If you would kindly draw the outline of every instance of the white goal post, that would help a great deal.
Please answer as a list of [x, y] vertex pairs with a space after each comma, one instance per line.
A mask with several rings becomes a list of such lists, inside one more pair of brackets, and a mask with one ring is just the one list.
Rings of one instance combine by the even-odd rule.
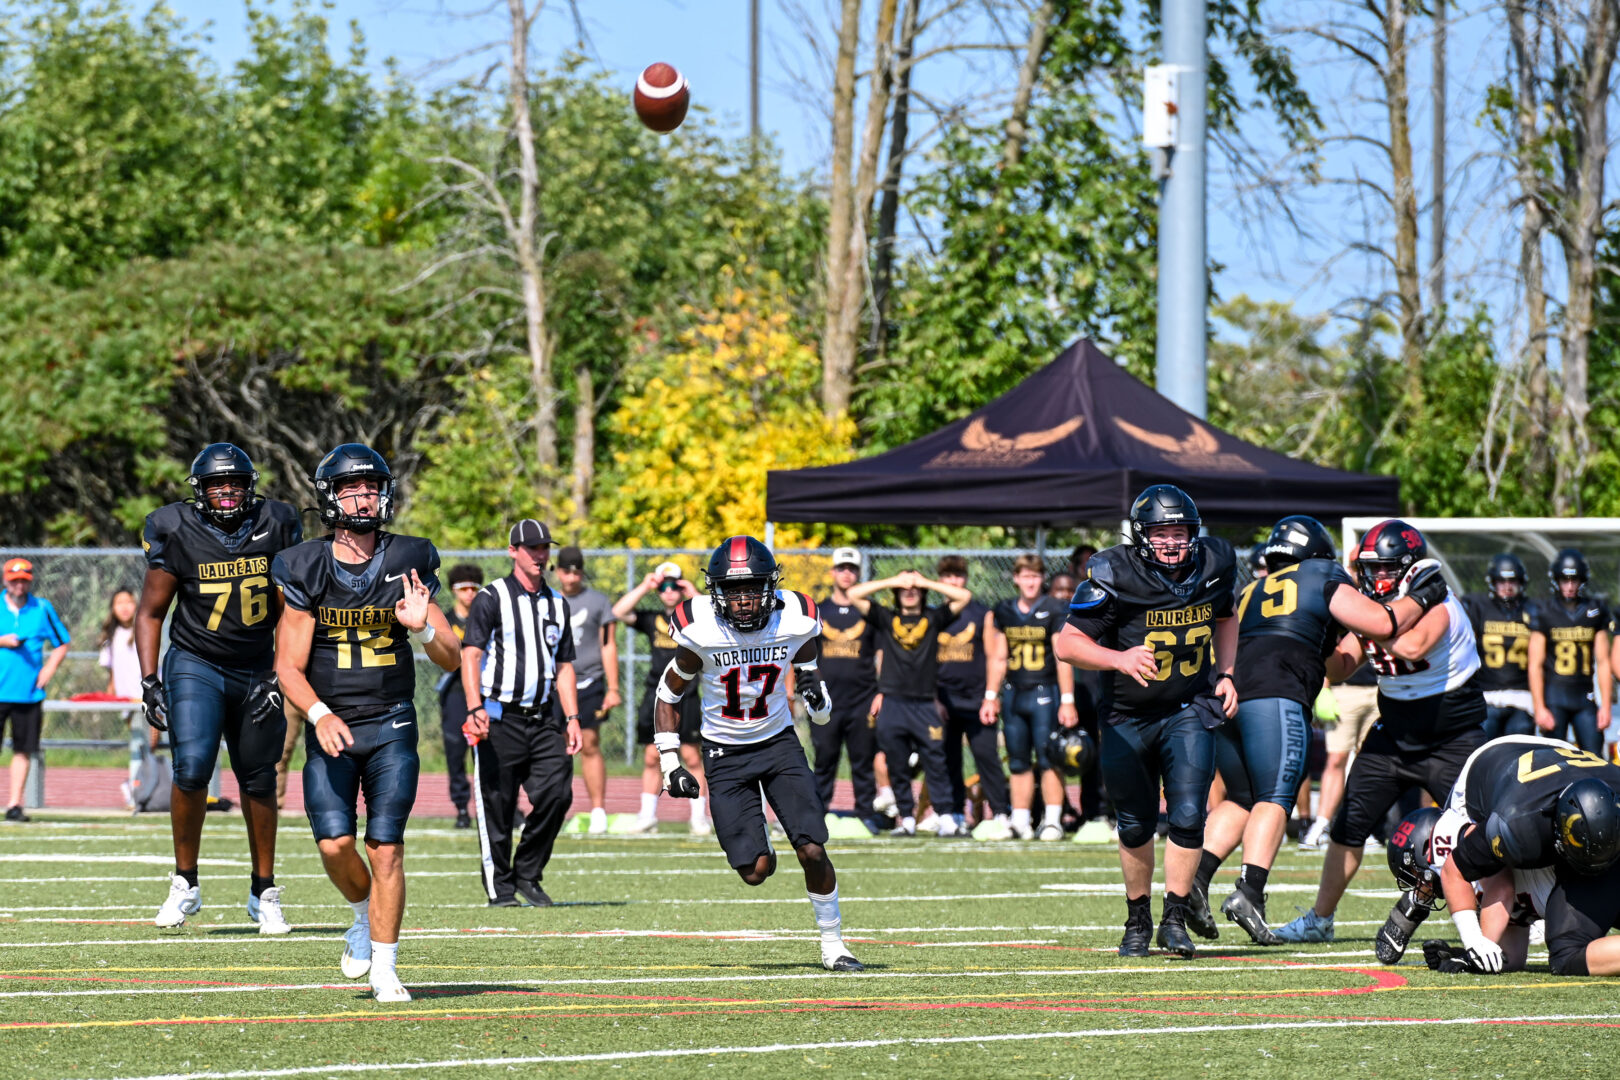
[[[1530, 575], [1528, 591], [1535, 595], [1547, 591], [1546, 568], [1558, 551], [1569, 546], [1581, 550], [1591, 566], [1593, 590], [1609, 596], [1620, 595], [1620, 518], [1566, 518], [1534, 517], [1472, 518], [1413, 517], [1401, 518], [1423, 533], [1430, 555], [1442, 561], [1451, 588], [1460, 593], [1483, 591], [1490, 557], [1506, 551], [1522, 558]], [[1388, 518], [1376, 517], [1349, 517], [1342, 521], [1342, 545], [1347, 560], [1367, 530]]]

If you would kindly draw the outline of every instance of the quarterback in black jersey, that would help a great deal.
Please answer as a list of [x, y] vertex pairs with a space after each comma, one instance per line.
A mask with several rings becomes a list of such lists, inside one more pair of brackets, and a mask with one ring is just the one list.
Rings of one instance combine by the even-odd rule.
[[1187, 931], [1187, 905], [1203, 844], [1207, 800], [1215, 768], [1214, 730], [1237, 712], [1238, 697], [1232, 681], [1238, 627], [1234, 612], [1235, 553], [1227, 541], [1196, 535], [1201, 521], [1191, 497], [1171, 484], [1149, 486], [1133, 503], [1129, 522], [1133, 543], [1100, 551], [1088, 561], [1088, 578], [1072, 597], [1068, 622], [1053, 644], [1058, 659], [1074, 666], [1111, 673], [1112, 709], [1103, 721], [1100, 756], [1118, 818], [1120, 856], [1127, 892], [1128, 916], [1120, 956], [1146, 956], [1152, 933], [1150, 894], [1161, 781], [1169, 816], [1169, 837], [1165, 857], [1165, 898], [1158, 945], [1189, 958], [1196, 952]]
[[1527, 570], [1519, 557], [1508, 552], [1493, 556], [1486, 575], [1488, 591], [1464, 596], [1461, 601], [1473, 628], [1481, 665], [1477, 678], [1485, 697], [1487, 718], [1484, 727], [1487, 738], [1534, 734], [1533, 705], [1529, 689], [1529, 663], [1530, 623], [1534, 605], [1526, 598]]
[[1207, 898], [1212, 874], [1242, 840], [1244, 859], [1237, 888], [1221, 907], [1228, 919], [1238, 923], [1258, 945], [1283, 943], [1266, 923], [1264, 889], [1304, 775], [1313, 703], [1324, 685], [1326, 661], [1346, 629], [1383, 643], [1415, 625], [1429, 607], [1444, 600], [1446, 586], [1436, 566], [1419, 587], [1385, 605], [1362, 594], [1337, 559], [1332, 537], [1318, 520], [1297, 514], [1278, 521], [1263, 548], [1266, 573], [1245, 588], [1238, 603], [1239, 641], [1234, 675], [1240, 699], [1235, 721], [1217, 729], [1217, 764], [1226, 788], [1226, 799], [1210, 813], [1200, 865], [1191, 901], [1191, 928], [1209, 938], [1217, 937]]
[[[302, 540], [298, 514], [292, 506], [256, 494], [258, 475], [248, 454], [229, 442], [205, 446], [193, 461], [188, 479], [194, 497], [159, 508], [146, 518], [142, 541], [147, 565], [134, 627], [146, 718], [154, 731], [168, 730], [173, 760], [171, 810], [176, 865], [169, 892], [154, 921], [158, 927], [177, 927], [201, 907], [198, 862], [209, 786], [223, 736], [239, 786], [248, 833], [251, 868], [248, 912], [264, 934], [289, 933], [273, 878], [276, 833], [275, 770], [286, 725], [273, 675], [273, 634], [283, 607], [270, 578], [271, 559], [280, 551]], [[163, 624], [173, 606], [169, 650], [158, 664]]]
[[[393, 514], [393, 478], [384, 458], [369, 447], [351, 442], [327, 453], [313, 473], [322, 522], [333, 530], [329, 536], [298, 545], [275, 558], [273, 573], [287, 603], [277, 640], [277, 673], [288, 702], [307, 719], [304, 794], [307, 813], [328, 875], [354, 910], [354, 923], [348, 931], [341, 969], [351, 979], [367, 974], [376, 1000], [394, 1002], [411, 1000], [396, 974], [395, 961], [405, 896], [403, 864], [404, 827], [416, 795], [418, 727], [414, 708], [415, 670], [410, 637], [420, 642], [429, 659], [446, 672], [458, 669], [461, 643], [432, 597], [438, 586], [439, 555], [428, 540], [381, 531]], [[356, 852], [356, 798], [363, 791], [367, 802], [366, 861]]]
[[1548, 568], [1555, 596], [1533, 606], [1530, 615], [1530, 638], [1528, 651], [1529, 687], [1539, 731], [1562, 739], [1572, 727], [1576, 744], [1591, 753], [1601, 753], [1610, 716], [1613, 688], [1609, 666], [1608, 609], [1586, 593], [1589, 571], [1584, 555], [1572, 548], [1559, 551]]

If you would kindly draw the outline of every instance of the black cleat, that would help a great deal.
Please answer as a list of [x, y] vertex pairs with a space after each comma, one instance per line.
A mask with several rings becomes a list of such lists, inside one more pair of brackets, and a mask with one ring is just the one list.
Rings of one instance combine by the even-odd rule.
[[472, 820], [466, 808], [459, 808], [457, 814], [454, 825], [455, 829], [467, 829], [471, 828]]
[[1201, 937], [1211, 941], [1218, 938], [1219, 931], [1210, 909], [1207, 889], [1194, 882], [1188, 893], [1185, 925]]
[[31, 817], [24, 812], [22, 806], [18, 805], [14, 805], [7, 808], [4, 815], [4, 821], [8, 823], [27, 823], [31, 821]]
[[1187, 931], [1186, 916], [1186, 909], [1179, 906], [1167, 906], [1158, 929], [1157, 942], [1160, 948], [1190, 959], [1196, 954], [1196, 948]]
[[1376, 936], [1375, 950], [1378, 961], [1384, 964], [1394, 964], [1400, 961], [1416, 930], [1429, 913], [1430, 909], [1416, 900], [1410, 893], [1403, 893]]
[[830, 965], [825, 965], [828, 970], [835, 972], [861, 972], [865, 970], [864, 965], [854, 957], [846, 953], [834, 959]]
[[518, 895], [528, 906], [544, 908], [553, 906], [553, 900], [538, 883], [520, 882], [514, 885]]
[[1149, 915], [1143, 914], [1141, 917], [1129, 916], [1125, 927], [1125, 931], [1118, 949], [1118, 955], [1122, 957], [1148, 957], [1154, 928]]
[[1256, 945], [1265, 946], [1283, 945], [1284, 941], [1267, 925], [1264, 896], [1258, 904], [1242, 889], [1236, 889], [1223, 903], [1221, 910], [1228, 920], [1237, 923], [1249, 936]]
[[489, 907], [513, 908], [522, 906], [516, 896], [503, 896], [488, 902]]

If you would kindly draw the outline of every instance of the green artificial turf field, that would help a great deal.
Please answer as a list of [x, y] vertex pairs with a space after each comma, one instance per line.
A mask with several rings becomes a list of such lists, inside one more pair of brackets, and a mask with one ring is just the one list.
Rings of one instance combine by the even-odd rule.
[[[700, 1075], [886, 1077], [1198, 1076], [1611, 1077], [1620, 1072], [1620, 1006], [1614, 980], [1557, 980], [1536, 948], [1528, 972], [1494, 978], [1434, 975], [1415, 946], [1399, 968], [1377, 966], [1371, 940], [1395, 893], [1377, 852], [1340, 911], [1338, 942], [1260, 951], [1231, 925], [1192, 962], [1161, 956], [1125, 962], [1114, 955], [1123, 910], [1115, 853], [1104, 847], [935, 840], [833, 842], [848, 941], [869, 970], [861, 976], [822, 972], [803, 882], [787, 849], [778, 875], [758, 890], [740, 884], [713, 843], [672, 832], [654, 838], [563, 839], [544, 883], [560, 905], [549, 910], [486, 908], [477, 876], [477, 839], [434, 820], [414, 823], [406, 856], [410, 893], [399, 967], [416, 1001], [382, 1007], [337, 971], [349, 911], [325, 878], [303, 822], [284, 818], [279, 868], [295, 933], [280, 939], [257, 936], [242, 909], [248, 878], [240, 819], [210, 817], [201, 866], [204, 909], [179, 931], [156, 931], [149, 922], [166, 890], [168, 823], [160, 819], [56, 819], [41, 813], [31, 825], [0, 829], [0, 1077], [218, 1077], [434, 1075], [445, 1080], [512, 1075], [682, 1077]], [[1312, 897], [1321, 857], [1288, 846], [1271, 878], [1271, 920], [1282, 923]], [[1217, 906], [1235, 876], [1223, 871], [1213, 892]], [[1450, 921], [1439, 915], [1424, 929], [1445, 937]]]

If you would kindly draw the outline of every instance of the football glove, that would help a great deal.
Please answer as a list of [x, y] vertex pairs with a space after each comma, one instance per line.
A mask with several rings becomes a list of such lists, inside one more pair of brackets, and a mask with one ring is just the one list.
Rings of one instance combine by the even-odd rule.
[[249, 721], [255, 726], [283, 715], [283, 698], [279, 688], [278, 677], [273, 673], [251, 685], [246, 701], [246, 710]]
[[1448, 590], [1439, 562], [1434, 559], [1425, 559], [1415, 562], [1402, 577], [1396, 595], [1414, 599], [1425, 612], [1444, 601]]
[[143, 712], [147, 723], [154, 729], [160, 731], [168, 731], [166, 699], [160, 675], [153, 674], [143, 678], [141, 685]]
[[1453, 911], [1453, 921], [1460, 935], [1462, 948], [1471, 968], [1483, 974], [1496, 974], [1502, 971], [1505, 961], [1504, 950], [1481, 931], [1477, 911]]
[[812, 723], [818, 726], [826, 725], [830, 720], [831, 703], [830, 694], [823, 679], [812, 685], [807, 680], [802, 687], [801, 694]]
[[682, 765], [678, 751], [661, 751], [660, 756], [660, 767], [663, 775], [665, 791], [675, 798], [697, 799], [701, 792], [698, 780]]

